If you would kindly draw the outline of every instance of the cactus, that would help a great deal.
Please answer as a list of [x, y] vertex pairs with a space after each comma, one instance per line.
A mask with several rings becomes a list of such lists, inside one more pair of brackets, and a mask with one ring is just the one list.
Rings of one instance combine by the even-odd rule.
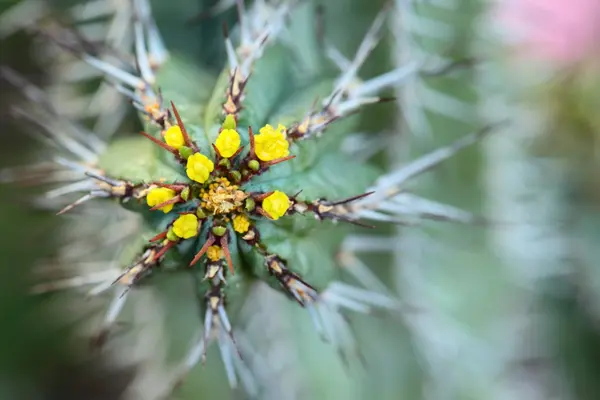
[[[163, 310], [148, 297], [133, 317], [154, 325], [172, 325], [199, 306], [201, 316], [192, 322], [202, 328], [165, 385], [154, 383], [164, 396], [190, 380], [183, 380], [206, 355], [212, 341], [217, 344], [230, 386], [237, 387], [239, 379], [248, 395], [257, 396], [264, 386], [274, 386], [275, 381], [260, 378], [260, 357], [244, 333], [242, 321], [253, 317], [246, 310], [255, 290], [277, 291], [285, 296], [271, 296], [274, 310], [289, 298], [305, 309], [317, 332], [337, 349], [343, 358], [359, 356], [360, 350], [342, 311], [369, 313], [375, 308], [400, 313], [404, 307], [354, 254], [360, 249], [378, 249], [389, 231], [382, 227], [371, 237], [347, 236], [372, 225], [409, 224], [429, 218], [471, 223], [479, 220], [468, 212], [425, 200], [405, 190], [406, 182], [433, 168], [489, 133], [488, 127], [394, 169], [375, 159], [385, 146], [384, 136], [355, 134], [362, 120], [354, 114], [388, 100], [381, 94], [426, 72], [424, 63], [408, 61], [391, 70], [364, 80], [358, 77], [383, 32], [389, 9], [380, 10], [350, 59], [319, 33], [318, 15], [311, 1], [219, 2], [209, 13], [224, 12], [236, 5], [239, 21], [231, 31], [225, 28], [223, 46], [206, 46], [214, 61], [224, 54], [227, 67], [215, 74], [206, 54], [195, 57], [188, 42], [169, 50], [147, 1], [115, 2], [95, 1], [122, 34], [120, 42], [100, 44], [84, 37], [85, 17], [91, 18], [91, 8], [70, 9], [79, 29], [69, 28], [59, 19], [44, 16], [29, 28], [78, 66], [87, 65], [106, 78], [86, 108], [62, 107], [55, 96], [33, 85], [16, 71], [2, 66], [2, 76], [23, 91], [28, 105], [15, 107], [14, 114], [33, 125], [40, 138], [54, 149], [35, 156], [45, 161], [4, 172], [5, 180], [22, 181], [26, 178], [54, 186], [37, 205], [58, 210], [63, 219], [66, 243], [60, 253], [62, 265], [71, 261], [79, 271], [75, 276], [38, 285], [33, 290], [38, 293], [92, 286], [88, 293], [96, 297], [112, 291], [112, 298], [93, 344], [105, 345], [130, 297], [152, 284], [177, 308]], [[123, 134], [128, 108], [122, 98], [132, 104], [144, 129], [137, 135]], [[102, 268], [89, 273], [82, 270], [84, 256], [98, 257]], [[80, 82], [75, 82], [73, 99], [88, 98]], [[344, 283], [338, 261], [359, 284]], [[175, 349], [192, 338], [174, 334]], [[78, 198], [59, 207], [56, 201], [77, 194]], [[157, 340], [168, 334], [156, 326]], [[124, 243], [116, 260], [114, 247]], [[62, 80], [77, 80], [62, 71]], [[167, 346], [166, 353], [182, 353]], [[155, 11], [156, 19], [168, 13]], [[336, 259], [340, 247], [346, 250]]]

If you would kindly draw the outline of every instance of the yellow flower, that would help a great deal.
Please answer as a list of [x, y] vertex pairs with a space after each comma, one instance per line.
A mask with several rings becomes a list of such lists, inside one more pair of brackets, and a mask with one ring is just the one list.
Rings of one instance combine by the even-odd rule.
[[269, 161], [288, 156], [289, 154], [289, 144], [285, 136], [285, 132], [286, 128], [280, 124], [276, 130], [270, 125], [268, 124], [260, 129], [260, 134], [255, 136], [255, 152], [258, 158], [263, 161]]
[[215, 142], [215, 145], [219, 151], [222, 157], [227, 158], [232, 156], [239, 149], [241, 142], [239, 134], [235, 130], [231, 129], [223, 129], [220, 133]]
[[207, 250], [207, 256], [210, 260], [214, 261], [218, 261], [222, 256], [222, 252], [220, 247], [218, 246], [210, 246]]
[[240, 215], [236, 215], [233, 219], [233, 227], [235, 231], [242, 234], [247, 232], [249, 228], [250, 224], [249, 220], [245, 215], [241, 214]]
[[[172, 189], [159, 187], [160, 188], [154, 188], [149, 191], [146, 197], [147, 206], [152, 207], [170, 200], [176, 196], [176, 192]], [[165, 213], [170, 212], [173, 208], [174, 204], [170, 204], [159, 208]]]
[[185, 214], [178, 217], [175, 221], [173, 225], [173, 233], [180, 238], [184, 239], [188, 239], [197, 235], [198, 231], [199, 224], [198, 219], [194, 214]]
[[210, 174], [214, 169], [214, 163], [210, 160], [204, 155], [200, 153], [195, 153], [188, 158], [187, 163], [186, 172], [188, 177], [192, 180], [200, 183], [204, 183], [208, 178]]
[[178, 149], [184, 146], [185, 144], [184, 138], [181, 130], [178, 125], [174, 125], [168, 128], [164, 134], [164, 139], [167, 144], [173, 148]]
[[275, 191], [263, 200], [262, 204], [262, 208], [270, 215], [273, 220], [277, 220], [286, 213], [291, 204], [291, 203], [288, 197], [285, 193], [279, 191]]

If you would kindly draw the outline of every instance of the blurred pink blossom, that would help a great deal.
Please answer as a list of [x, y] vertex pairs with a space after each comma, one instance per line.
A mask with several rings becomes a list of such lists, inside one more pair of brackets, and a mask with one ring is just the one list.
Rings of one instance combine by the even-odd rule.
[[504, 27], [508, 29], [511, 35], [516, 35], [518, 41], [519, 49], [523, 51], [529, 56], [540, 57], [544, 60], [559, 63], [571, 63], [579, 61], [593, 54], [597, 53], [600, 48], [600, 0], [499, 0], [497, 16]]

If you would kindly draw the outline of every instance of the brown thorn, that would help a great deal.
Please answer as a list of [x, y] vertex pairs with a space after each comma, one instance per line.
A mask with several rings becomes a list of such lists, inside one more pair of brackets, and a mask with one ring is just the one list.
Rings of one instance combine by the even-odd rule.
[[249, 142], [250, 146], [250, 150], [248, 156], [249, 159], [253, 159], [255, 154], [255, 143], [253, 131], [251, 127], [248, 127]]
[[168, 242], [155, 256], [153, 260], [153, 262], [157, 262], [159, 259], [165, 255], [167, 251], [175, 245], [175, 242], [171, 241], [168, 241]]
[[239, 155], [243, 150], [244, 146], [240, 146], [236, 152], [230, 157], [228, 158], [233, 159]]
[[264, 39], [261, 41], [260, 46], [263, 46], [268, 40], [270, 36], [268, 35], [269, 34], [265, 35]]
[[171, 102], [171, 106], [178, 125], [181, 131], [184, 138], [184, 140], [187, 146], [192, 148], [196, 150], [194, 145], [189, 136], [187, 131], [175, 106], [172, 100]]
[[378, 103], [380, 103], [393, 102], [397, 100], [397, 99], [398, 98], [390, 96], [392, 97], [380, 97], [377, 102]]
[[213, 147], [213, 148], [215, 152], [218, 157], [218, 159], [222, 159], [223, 158], [215, 144], [214, 143], [210, 145]]
[[228, 246], [228, 240], [227, 235], [225, 235], [221, 237], [220, 241], [220, 245], [222, 249], [228, 264], [229, 272], [233, 275], [235, 274], [232, 261], [231, 255]]
[[328, 203], [330, 205], [335, 206], [349, 203], [350, 202], [361, 199], [370, 195], [374, 193], [374, 191], [369, 192], [358, 195], [342, 200], [334, 202]]
[[263, 167], [267, 168], [278, 164], [295, 158], [297, 156], [295, 155], [289, 155], [291, 156], [284, 157], [277, 159], [269, 161], [263, 163]]
[[182, 199], [180, 195], [177, 196], [164, 202], [158, 204], [149, 209], [151, 210], [149, 211], [155, 211], [165, 206], [178, 203]]
[[233, 88], [236, 81], [238, 69], [238, 67], [235, 67], [232, 72], [230, 77], [229, 84], [227, 90], [227, 95], [232, 98], [231, 99], [233, 103], [237, 106], [237, 102], [233, 93]]
[[150, 239], [149, 238], [149, 242], [155, 242], [160, 240], [166, 238], [167, 234], [167, 231], [166, 231], [158, 234]]
[[170, 152], [178, 158], [180, 157], [179, 154], [176, 149], [157, 139], [150, 135], [145, 132], [141, 131], [140, 134], [141, 134], [159, 146], [166, 150]]
[[271, 220], [273, 220], [272, 216], [266, 211], [261, 207], [259, 206], [256, 207], [256, 212], [261, 215]]
[[150, 185], [154, 185], [159, 187], [166, 188], [176, 191], [180, 191], [189, 186], [185, 184], [167, 184], [159, 182], [152, 182], [148, 184]]
[[355, 220], [343, 217], [336, 217], [343, 221], [360, 227], [372, 229], [377, 228], [375, 227], [377, 226], [364, 223], [357, 220]]
[[57, 212], [56, 216], [61, 215], [71, 210], [79, 205], [84, 203], [96, 197], [91, 194], [87, 194], [74, 202], [66, 206], [58, 212]]
[[[242, 95], [245, 88], [249, 80], [253, 73], [251, 70], [246, 77], [245, 78], [245, 79], [239, 82], [240, 96]], [[240, 106], [240, 109], [244, 107], [242, 106]]]
[[200, 251], [197, 253], [189, 265], [190, 267], [197, 263], [202, 256], [208, 249], [216, 240], [214, 236], [210, 235], [208, 239], [204, 244]]
[[265, 193], [252, 195], [252, 198], [256, 201], [262, 202], [264, 199], [274, 193], [274, 191], [270, 191]]

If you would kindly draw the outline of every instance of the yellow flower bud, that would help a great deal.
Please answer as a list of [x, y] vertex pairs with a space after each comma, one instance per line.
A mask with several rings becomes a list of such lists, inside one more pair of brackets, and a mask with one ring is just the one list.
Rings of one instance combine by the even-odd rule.
[[168, 128], [164, 134], [164, 139], [167, 144], [175, 149], [179, 149], [185, 145], [184, 137], [181, 130], [178, 125], [174, 125]]
[[180, 216], [174, 223], [172, 228], [174, 233], [180, 238], [184, 239], [188, 239], [197, 235], [198, 231], [199, 224], [198, 219], [194, 214], [185, 214]]
[[204, 183], [208, 178], [210, 174], [214, 169], [214, 163], [204, 155], [200, 153], [195, 153], [189, 157], [187, 161], [186, 172], [188, 177], [192, 180], [200, 183]]
[[241, 142], [239, 134], [235, 130], [231, 129], [223, 129], [220, 133], [215, 142], [215, 145], [219, 152], [222, 157], [227, 158], [232, 156], [239, 149]]
[[273, 220], [277, 220], [286, 213], [290, 206], [291, 202], [286, 194], [279, 191], [275, 191], [263, 200], [262, 204], [262, 208], [270, 215]]
[[[159, 187], [160, 188], [154, 188], [149, 191], [146, 197], [147, 206], [152, 207], [170, 200], [176, 196], [176, 192], [172, 189]], [[170, 212], [173, 208], [174, 204], [170, 204], [160, 208], [164, 213]]]
[[212, 261], [218, 261], [222, 256], [222, 251], [220, 247], [218, 246], [210, 246], [207, 250], [207, 257]]
[[250, 224], [250, 222], [247, 216], [242, 214], [238, 215], [236, 215], [233, 219], [233, 227], [235, 231], [242, 234], [247, 232], [249, 228]]
[[262, 128], [260, 130], [260, 134], [256, 135], [254, 139], [255, 143], [255, 153], [258, 158], [263, 161], [269, 161], [288, 156], [289, 154], [289, 144], [285, 136], [285, 132], [286, 128], [280, 124], [276, 130], [272, 126], [267, 124]]

